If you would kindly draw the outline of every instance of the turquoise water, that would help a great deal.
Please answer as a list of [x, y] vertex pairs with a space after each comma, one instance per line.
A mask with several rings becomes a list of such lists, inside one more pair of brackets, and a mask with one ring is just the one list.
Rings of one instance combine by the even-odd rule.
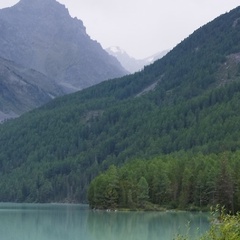
[[177, 233], [186, 233], [190, 226], [191, 239], [209, 229], [208, 214], [204, 213], [172, 212], [117, 212], [95, 211], [89, 210], [88, 205], [48, 204], [5, 204], [0, 204], [0, 235], [2, 240], [172, 240]]

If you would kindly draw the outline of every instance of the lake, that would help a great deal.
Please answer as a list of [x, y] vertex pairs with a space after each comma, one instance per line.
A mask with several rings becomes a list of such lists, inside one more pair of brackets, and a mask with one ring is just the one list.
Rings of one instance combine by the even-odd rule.
[[209, 227], [209, 214], [205, 213], [173, 212], [118, 212], [96, 211], [89, 210], [88, 205], [60, 204], [24, 204], [0, 203], [0, 235], [2, 240], [172, 240], [177, 233], [186, 233], [190, 227], [191, 240], [195, 236], [206, 231]]

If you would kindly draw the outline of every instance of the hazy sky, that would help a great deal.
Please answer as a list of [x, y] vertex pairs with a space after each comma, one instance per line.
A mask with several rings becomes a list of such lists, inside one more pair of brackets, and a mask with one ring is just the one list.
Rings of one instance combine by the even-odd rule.
[[[68, 8], [71, 15], [76, 16], [83, 21], [89, 35], [94, 39], [101, 43], [104, 48], [111, 46], [119, 46], [128, 52], [132, 56], [136, 58], [142, 58], [147, 57], [157, 52], [172, 48], [182, 40], [190, 35], [193, 31], [222, 14], [240, 5], [240, 0], [57, 0]], [[11, 6], [20, 0], [0, 0], [0, 8]]]

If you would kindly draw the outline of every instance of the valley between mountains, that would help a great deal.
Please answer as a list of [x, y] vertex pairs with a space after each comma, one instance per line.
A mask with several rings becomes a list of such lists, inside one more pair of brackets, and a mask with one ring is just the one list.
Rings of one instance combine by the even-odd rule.
[[[148, 210], [170, 209], [208, 210], [210, 206], [218, 204], [223, 205], [231, 212], [240, 211], [240, 126], [240, 60], [240, 11], [239, 7], [219, 17], [197, 30], [160, 59], [133, 74], [127, 74], [115, 59], [101, 49], [98, 43], [89, 40], [81, 21], [67, 17], [67, 10], [53, 0], [36, 1], [40, 6], [31, 5], [29, 0], [21, 0], [17, 5], [0, 13], [0, 28], [8, 35], [10, 16], [14, 11], [14, 22], [24, 9], [26, 15], [30, 7], [37, 12], [47, 6], [50, 11], [61, 11], [61, 26], [56, 19], [57, 32], [50, 35], [53, 44], [58, 35], [60, 47], [66, 43], [66, 52], [62, 53], [56, 46], [57, 55], [51, 49], [48, 55], [45, 51], [34, 61], [29, 58], [42, 51], [46, 39], [39, 40], [39, 31], [31, 32], [36, 38], [34, 42], [27, 41], [20, 31], [11, 30], [24, 42], [18, 53], [19, 54], [27, 47], [29, 52], [26, 59], [22, 61], [23, 68], [16, 64], [16, 59], [22, 56], [8, 48], [1, 48], [0, 54], [3, 58], [1, 71], [9, 77], [7, 83], [21, 86], [14, 89], [8, 103], [13, 109], [9, 114], [16, 114], [15, 110], [20, 108], [14, 104], [23, 100], [26, 90], [30, 89], [33, 93], [29, 99], [29, 109], [32, 105], [30, 101], [39, 94], [47, 103], [13, 120], [9, 120], [0, 126], [0, 202], [88, 202], [92, 208]], [[8, 105], [6, 93], [10, 92], [10, 85], [6, 86], [6, 78], [1, 78], [1, 111], [6, 115], [4, 108]], [[77, 54], [72, 56], [67, 49], [70, 39], [74, 42]], [[92, 63], [93, 49], [98, 50], [97, 62]], [[93, 77], [97, 81], [89, 80], [91, 74], [96, 73], [95, 68], [102, 70]], [[70, 89], [77, 88], [82, 91], [64, 95]], [[69, 24], [73, 27], [66, 34], [62, 28]], [[87, 44], [79, 50], [76, 39]], [[33, 81], [42, 83], [36, 88]], [[15, 38], [10, 39], [9, 44], [14, 44]], [[71, 65], [75, 61], [80, 65]], [[23, 25], [28, 28], [23, 18]], [[90, 62], [90, 67], [85, 65]]]

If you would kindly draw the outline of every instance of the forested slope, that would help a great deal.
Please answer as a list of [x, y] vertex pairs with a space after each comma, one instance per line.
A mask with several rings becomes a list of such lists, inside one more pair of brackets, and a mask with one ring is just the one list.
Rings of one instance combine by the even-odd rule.
[[[240, 131], [239, 125], [240, 115], [239, 105], [240, 91], [240, 7], [227, 14], [223, 15], [195, 32], [181, 43], [162, 59], [147, 67], [143, 71], [118, 79], [107, 81], [77, 93], [57, 99], [46, 105], [0, 127], [0, 201], [35, 201], [39, 202], [60, 201], [74, 201], [81, 202], [86, 201], [86, 194], [89, 183], [98, 174], [113, 164], [121, 165], [135, 158], [149, 159], [160, 154], [167, 154], [182, 150], [195, 153], [200, 151], [204, 154], [239, 150]], [[150, 86], [156, 86], [151, 91], [145, 91]]]

